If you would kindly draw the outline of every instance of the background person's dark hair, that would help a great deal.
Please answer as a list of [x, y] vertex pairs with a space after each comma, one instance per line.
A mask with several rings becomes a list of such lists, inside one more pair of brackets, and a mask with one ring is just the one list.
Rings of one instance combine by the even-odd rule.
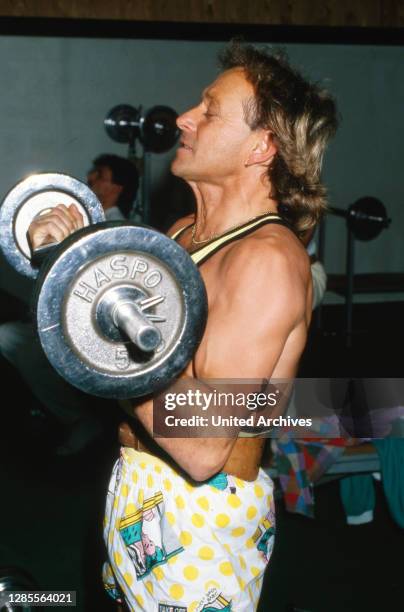
[[278, 150], [268, 169], [268, 174], [273, 190], [270, 195], [280, 203], [280, 214], [286, 215], [298, 233], [302, 233], [314, 226], [320, 218], [326, 207], [326, 190], [320, 180], [321, 165], [326, 145], [337, 129], [336, 105], [330, 94], [316, 84], [310, 83], [289, 65], [286, 55], [281, 52], [272, 53], [234, 40], [220, 55], [220, 63], [224, 70], [239, 67], [244, 68], [247, 80], [254, 86], [255, 96], [244, 103], [245, 120], [251, 129], [265, 128], [271, 131]]
[[123, 188], [118, 200], [117, 205], [126, 218], [132, 209], [139, 185], [139, 175], [136, 166], [128, 159], [112, 154], [101, 154], [92, 161], [95, 168], [103, 167], [107, 167], [111, 170], [112, 176], [112, 181], [116, 184], [121, 185]]

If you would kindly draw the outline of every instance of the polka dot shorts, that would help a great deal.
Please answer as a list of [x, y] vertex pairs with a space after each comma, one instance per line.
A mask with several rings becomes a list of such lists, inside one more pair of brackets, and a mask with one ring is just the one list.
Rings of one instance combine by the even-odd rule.
[[189, 482], [161, 460], [149, 454], [125, 448], [114, 468], [108, 491], [104, 524], [104, 535], [110, 561], [104, 565], [103, 577], [106, 590], [117, 601], [125, 600], [130, 610], [150, 612], [202, 612], [219, 610], [223, 612], [253, 611], [257, 607], [264, 572], [273, 548], [275, 526], [272, 482], [261, 469], [255, 482], [249, 482], [221, 473], [202, 484]]

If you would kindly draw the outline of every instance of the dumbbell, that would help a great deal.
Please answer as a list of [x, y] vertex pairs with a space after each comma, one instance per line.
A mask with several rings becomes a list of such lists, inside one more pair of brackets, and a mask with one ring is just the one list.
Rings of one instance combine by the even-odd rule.
[[369, 196], [365, 196], [349, 206], [347, 210], [331, 206], [328, 210], [329, 214], [342, 217], [346, 219], [347, 226], [357, 240], [369, 241], [375, 238], [380, 234], [382, 230], [388, 228], [392, 220], [388, 218], [386, 209], [380, 200]]
[[[40, 342], [50, 362], [59, 374], [75, 386], [90, 394], [121, 399], [145, 395], [167, 386], [184, 368], [192, 357], [202, 337], [207, 317], [207, 301], [205, 287], [198, 270], [187, 252], [173, 240], [150, 228], [118, 221], [110, 221], [87, 226], [52, 247], [39, 271], [32, 267], [29, 257], [25, 254], [25, 269], [34, 270], [37, 275], [33, 299], [33, 309]], [[14, 254], [21, 247], [0, 237], [0, 246], [10, 262], [15, 261]], [[41, 196], [39, 192], [20, 204], [27, 207], [34, 196]], [[18, 217], [20, 207], [16, 204], [14, 217]], [[4, 211], [0, 208], [0, 221]], [[26, 214], [31, 220], [36, 216]], [[72, 201], [80, 201], [77, 196]]]
[[114, 107], [109, 111], [104, 121], [104, 125], [107, 133], [114, 141], [121, 143], [132, 143], [138, 138], [142, 143], [146, 151], [157, 153], [167, 152], [175, 143], [179, 136], [179, 130], [176, 124], [177, 114], [174, 110], [169, 107], [161, 105], [155, 106], [144, 113], [141, 107], [137, 108], [125, 104], [121, 104]]

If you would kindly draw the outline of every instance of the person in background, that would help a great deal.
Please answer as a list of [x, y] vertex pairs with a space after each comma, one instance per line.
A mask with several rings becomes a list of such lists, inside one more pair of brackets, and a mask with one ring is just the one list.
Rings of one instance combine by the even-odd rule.
[[102, 205], [107, 220], [122, 220], [128, 218], [134, 203], [138, 189], [139, 183], [139, 174], [134, 164], [127, 159], [111, 154], [101, 154], [92, 161], [93, 165], [87, 175], [87, 182], [92, 191], [96, 194]]

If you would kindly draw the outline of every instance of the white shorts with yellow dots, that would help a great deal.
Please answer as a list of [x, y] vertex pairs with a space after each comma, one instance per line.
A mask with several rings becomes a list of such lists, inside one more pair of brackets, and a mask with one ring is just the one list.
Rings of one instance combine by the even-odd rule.
[[261, 469], [255, 481], [249, 482], [221, 473], [202, 484], [190, 483], [161, 460], [147, 453], [125, 448], [114, 468], [108, 491], [104, 524], [104, 534], [110, 561], [104, 565], [103, 578], [108, 593], [118, 601], [126, 601], [130, 610], [152, 612], [230, 612], [252, 611], [256, 609], [262, 585], [264, 571], [271, 555], [274, 541], [274, 518], [273, 483]]

